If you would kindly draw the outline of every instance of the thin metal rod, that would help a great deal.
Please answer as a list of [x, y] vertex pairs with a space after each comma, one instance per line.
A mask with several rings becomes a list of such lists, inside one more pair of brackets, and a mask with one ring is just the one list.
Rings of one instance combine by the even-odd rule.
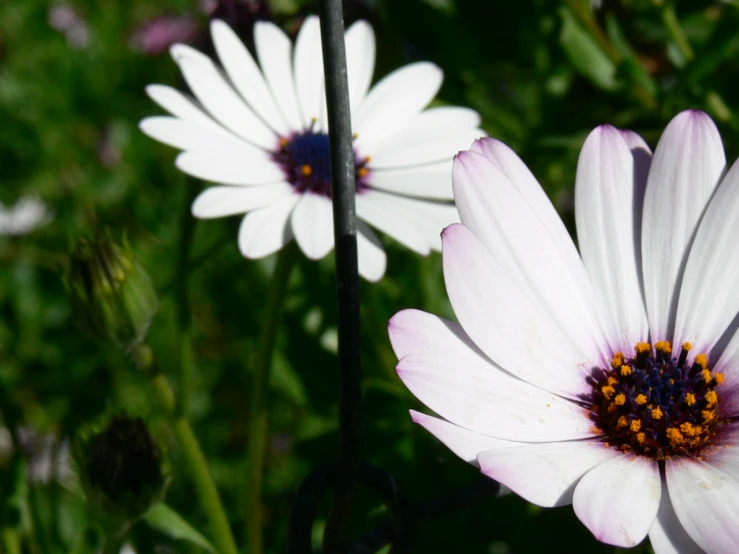
[[360, 416], [361, 386], [359, 320], [359, 289], [355, 195], [355, 168], [348, 87], [342, 6], [341, 0], [319, 0], [319, 10], [328, 112], [336, 260], [336, 276], [338, 300], [338, 351], [340, 375], [338, 472], [323, 544], [327, 551], [341, 549], [341, 543], [345, 540], [360, 462]]

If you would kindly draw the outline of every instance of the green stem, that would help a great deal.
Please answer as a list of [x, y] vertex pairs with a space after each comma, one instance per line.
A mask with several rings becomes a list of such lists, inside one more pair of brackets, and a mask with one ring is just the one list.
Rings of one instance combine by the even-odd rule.
[[686, 62], [690, 62], [695, 56], [692, 48], [678, 21], [675, 11], [672, 5], [666, 3], [661, 6], [661, 17], [666, 30], [671, 39], [675, 42], [682, 56]]
[[2, 541], [3, 552], [7, 554], [22, 554], [21, 543], [19, 535], [16, 530], [10, 527], [4, 527], [0, 532], [0, 537]]
[[181, 447], [200, 499], [203, 509], [208, 517], [214, 543], [220, 554], [237, 554], [238, 552], [220, 497], [197, 439], [188, 420], [182, 415], [176, 415], [178, 411], [175, 395], [165, 376], [160, 374], [152, 378], [152, 384], [163, 406], [168, 413], [175, 417], [173, 425], [175, 435]]
[[279, 321], [290, 275], [295, 262], [297, 250], [294, 243], [286, 246], [280, 251], [272, 277], [264, 313], [265, 314], [260, 336], [255, 370], [251, 384], [251, 400], [249, 410], [249, 430], [247, 450], [248, 457], [246, 518], [248, 549], [249, 554], [261, 554], [263, 550], [262, 539], [262, 493], [268, 423], [268, 405], [267, 401], [269, 378]]

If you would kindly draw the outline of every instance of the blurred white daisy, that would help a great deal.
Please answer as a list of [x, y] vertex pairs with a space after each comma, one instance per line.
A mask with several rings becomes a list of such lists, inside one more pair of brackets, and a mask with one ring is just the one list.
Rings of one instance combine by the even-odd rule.
[[[228, 25], [216, 19], [211, 26], [212, 36], [223, 70], [198, 51], [181, 44], [170, 49], [196, 99], [163, 85], [150, 85], [147, 94], [174, 117], [151, 117], [141, 121], [141, 130], [157, 140], [184, 150], [176, 159], [176, 166], [190, 175], [225, 185], [208, 188], [195, 201], [191, 210], [196, 217], [211, 218], [245, 213], [238, 239], [241, 251], [246, 258], [258, 258], [274, 253], [294, 237], [305, 255], [318, 260], [334, 249], [333, 222], [326, 107], [319, 21], [317, 17], [308, 17], [301, 28], [294, 49], [288, 37], [273, 23], [260, 22], [255, 26], [256, 62]], [[357, 186], [356, 208], [358, 217], [423, 256], [441, 247], [440, 230], [458, 219], [452, 200], [451, 174], [452, 156], [482, 135], [478, 113], [458, 106], [424, 109], [437, 93], [442, 82], [442, 70], [428, 62], [415, 63], [392, 72], [369, 90], [375, 63], [375, 38], [371, 26], [362, 20], [346, 30], [346, 42]], [[373, 282], [385, 273], [386, 256], [374, 232], [360, 220], [358, 236], [359, 274]]]
[[49, 223], [52, 217], [49, 209], [42, 201], [34, 197], [24, 197], [13, 205], [6, 208], [1, 202], [0, 205], [0, 235], [22, 235], [27, 234]]

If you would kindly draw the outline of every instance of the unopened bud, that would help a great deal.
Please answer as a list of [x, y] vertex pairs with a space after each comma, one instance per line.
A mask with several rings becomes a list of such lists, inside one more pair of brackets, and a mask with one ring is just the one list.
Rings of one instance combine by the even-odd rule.
[[80, 239], [74, 248], [65, 281], [71, 296], [72, 307], [78, 322], [87, 331], [99, 337], [109, 339], [119, 346], [129, 351], [143, 342], [158, 306], [157, 296], [149, 276], [138, 262], [126, 241], [119, 247], [107, 233], [94, 239]]
[[169, 479], [169, 473], [162, 452], [150, 434], [144, 420], [123, 415], [113, 416], [104, 428], [96, 432], [89, 430], [81, 434], [75, 451], [81, 471], [81, 477], [87, 493], [88, 500], [92, 505], [102, 508], [106, 513], [128, 520], [135, 520], [163, 498]]

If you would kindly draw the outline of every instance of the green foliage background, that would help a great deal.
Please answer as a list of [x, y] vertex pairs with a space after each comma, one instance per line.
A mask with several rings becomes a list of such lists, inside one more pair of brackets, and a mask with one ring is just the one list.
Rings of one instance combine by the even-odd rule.
[[[50, 3], [45, 0], [4, 0], [0, 5], [0, 201], [8, 206], [25, 194], [36, 194], [54, 209], [54, 222], [27, 237], [0, 237], [0, 421], [7, 427], [21, 425], [68, 438], [110, 409], [142, 416], [170, 454], [173, 478], [166, 502], [206, 535], [210, 534], [168, 425], [145, 377], [131, 368], [122, 352], [83, 335], [74, 326], [60, 274], [72, 238], [109, 227], [116, 237], [125, 235], [160, 292], [161, 306], [151, 328], [150, 342], [159, 366], [179, 387], [177, 367], [178, 239], [193, 190], [206, 184], [190, 181], [173, 167], [175, 151], [144, 136], [136, 126], [145, 116], [162, 113], [143, 92], [147, 83], [179, 84], [176, 67], [167, 54], [147, 57], [128, 46], [132, 31], [152, 16], [191, 13], [206, 24], [194, 1], [78, 0], [69, 3], [90, 28], [88, 45], [77, 49], [48, 24]], [[605, 122], [639, 131], [653, 147], [667, 121], [680, 110], [694, 108], [708, 110], [721, 129], [730, 162], [739, 152], [739, 94], [735, 85], [739, 61], [739, 10], [733, 2], [680, 1], [676, 14], [695, 57], [675, 42], [662, 1], [608, 0], [595, 12], [587, 1], [371, 0], [347, 4], [347, 13], [371, 18], [379, 39], [376, 78], [409, 61], [428, 59], [442, 66], [446, 77], [437, 102], [470, 106], [482, 114], [484, 130], [512, 146], [530, 166], [571, 228], [573, 219], [573, 185], [579, 147], [591, 128]], [[273, 258], [251, 262], [240, 257], [235, 240], [239, 218], [196, 222], [187, 271], [195, 362], [186, 409], [207, 456], [238, 539], [242, 539], [245, 449], [250, 381]], [[270, 443], [265, 495], [267, 552], [285, 550], [288, 516], [296, 487], [313, 467], [335, 456], [337, 440], [336, 304], [332, 255], [317, 264], [301, 258], [291, 281], [277, 345], [270, 395]], [[386, 239], [389, 271], [379, 284], [362, 283], [364, 458], [394, 474], [415, 503], [483, 478], [410, 421], [408, 408], [422, 409], [394, 374], [395, 359], [386, 336], [386, 321], [400, 309], [414, 307], [453, 318], [444, 287], [439, 254], [421, 258]], [[563, 552], [613, 552], [614, 548], [596, 543], [568, 508], [541, 510], [512, 495], [454, 513], [419, 529], [415, 552]], [[34, 529], [36, 553], [68, 552], [84, 532], [87, 513], [79, 497], [55, 483], [26, 483], [18, 459], [0, 456], [0, 528]], [[140, 552], [204, 552], [198, 545], [180, 542], [139, 522], [130, 538]], [[289, 30], [316, 5], [298, 0], [275, 0], [271, 5], [276, 22]], [[356, 508], [355, 536], [380, 521], [385, 513], [376, 497], [361, 492]]]

